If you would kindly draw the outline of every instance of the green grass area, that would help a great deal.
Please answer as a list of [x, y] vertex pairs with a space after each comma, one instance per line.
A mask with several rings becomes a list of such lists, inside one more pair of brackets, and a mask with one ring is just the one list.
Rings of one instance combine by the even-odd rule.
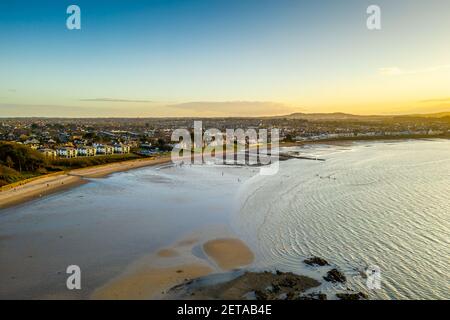
[[67, 159], [65, 158], [60, 158], [49, 161], [49, 164], [54, 167], [63, 170], [80, 168], [84, 168], [92, 166], [124, 161], [138, 159], [143, 157], [132, 153], [128, 154], [122, 154], [106, 155], [102, 155], [90, 157], [79, 157]]
[[[0, 187], [6, 185], [20, 181], [32, 178], [40, 175], [43, 174], [42, 171], [30, 172], [27, 171], [19, 172], [13, 169], [6, 166], [0, 164]], [[46, 173], [48, 172], [43, 172]]]

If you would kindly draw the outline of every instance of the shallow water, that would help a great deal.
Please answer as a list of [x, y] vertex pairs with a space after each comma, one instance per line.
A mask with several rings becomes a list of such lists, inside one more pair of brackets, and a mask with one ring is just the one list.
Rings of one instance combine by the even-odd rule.
[[257, 176], [249, 180], [241, 192], [242, 208], [235, 221], [241, 232], [253, 245], [257, 253], [259, 266], [271, 265], [288, 270], [314, 275], [314, 271], [304, 267], [303, 258], [311, 254], [326, 258], [342, 269], [354, 285], [365, 287], [365, 282], [354, 269], [376, 264], [381, 270], [381, 289], [369, 291], [371, 298], [396, 299], [450, 299], [449, 279], [450, 189], [450, 140], [433, 141], [414, 141], [390, 143], [359, 143], [349, 147], [316, 147], [309, 150], [312, 155], [320, 155], [326, 162], [292, 160], [282, 163], [279, 174], [268, 177]]
[[[292, 150], [326, 159], [326, 161], [292, 160], [281, 162], [279, 174], [272, 176], [258, 176], [258, 168], [219, 166], [148, 167], [113, 175], [103, 179], [93, 179], [90, 183], [15, 207], [0, 210], [0, 298], [87, 298], [94, 289], [120, 273], [134, 260], [183, 238], [187, 234], [215, 225], [228, 225], [249, 244], [256, 254], [255, 268], [276, 268], [304, 273], [320, 279], [320, 272], [304, 266], [302, 260], [311, 253], [320, 256], [335, 264], [346, 273], [352, 286], [365, 286], [355, 269], [370, 265], [379, 265], [382, 277], [381, 290], [370, 291], [371, 298], [410, 299], [449, 298], [449, 241], [450, 141], [445, 140], [378, 143], [359, 143], [343, 146], [318, 145]], [[65, 267], [75, 263], [82, 268], [82, 291], [67, 291], [65, 285]]]

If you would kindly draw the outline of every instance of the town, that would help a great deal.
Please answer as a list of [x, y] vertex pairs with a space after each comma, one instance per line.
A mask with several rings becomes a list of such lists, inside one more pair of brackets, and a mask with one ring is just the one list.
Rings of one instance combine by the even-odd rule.
[[[194, 121], [201, 120], [205, 129], [214, 128], [222, 131], [239, 128], [247, 129], [279, 129], [280, 143], [304, 143], [317, 141], [404, 138], [447, 137], [450, 133], [450, 114], [442, 114], [406, 116], [360, 116], [340, 113], [328, 114], [306, 114], [298, 113], [290, 115], [260, 118], [205, 118], [201, 119], [187, 118], [72, 118], [4, 118], [0, 120], [0, 141], [7, 141], [19, 143], [42, 153], [45, 157], [54, 158], [94, 157], [108, 155], [133, 153], [143, 156], [152, 156], [171, 150], [175, 144], [170, 138], [175, 129], [186, 129], [192, 132], [194, 127]], [[251, 145], [258, 141], [250, 141]]]

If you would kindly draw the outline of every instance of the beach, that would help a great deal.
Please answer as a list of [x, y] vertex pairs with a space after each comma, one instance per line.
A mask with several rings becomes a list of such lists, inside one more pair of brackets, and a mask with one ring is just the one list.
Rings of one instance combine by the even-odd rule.
[[[0, 266], [0, 299], [22, 298], [45, 299], [116, 299], [229, 298], [240, 297], [260, 279], [258, 296], [272, 298], [274, 293], [263, 290], [270, 283], [283, 287], [283, 283], [298, 282], [299, 292], [286, 292], [296, 298], [302, 289], [318, 284], [297, 275], [321, 282], [312, 292], [320, 292], [330, 300], [343, 293], [339, 286], [323, 279], [334, 267], [346, 276], [345, 288], [364, 293], [371, 299], [404, 299], [449, 298], [444, 282], [448, 266], [445, 254], [447, 227], [444, 223], [449, 211], [449, 203], [445, 193], [438, 191], [448, 189], [449, 176], [441, 174], [450, 166], [448, 140], [413, 140], [415, 141], [361, 142], [345, 145], [319, 145], [286, 148], [286, 152], [299, 152], [306, 157], [322, 158], [326, 161], [312, 161], [294, 158], [280, 162], [280, 171], [274, 176], [259, 175], [259, 168], [248, 166], [210, 165], [156, 165], [128, 170], [123, 165], [115, 168], [125, 170], [101, 179], [90, 179], [87, 175], [106, 174], [113, 168], [100, 170], [82, 169], [67, 177], [89, 182], [22, 205], [3, 209], [0, 215], [0, 260], [9, 262]], [[75, 264], [81, 267], [82, 273], [82, 291], [69, 291], [66, 287], [66, 267]], [[363, 271], [369, 266], [378, 266], [382, 273], [381, 290], [367, 290]], [[331, 265], [319, 268], [311, 267], [303, 262], [312, 255], [326, 259]], [[226, 278], [226, 283], [217, 284], [214, 280]]]
[[[98, 176], [101, 171], [91, 168], [76, 171], [70, 178], [89, 182], [16, 206], [3, 209], [0, 216], [0, 259], [10, 263], [0, 265], [0, 298], [69, 299], [130, 299], [169, 298], [165, 292], [188, 279], [227, 272], [231, 269], [250, 267], [256, 258], [250, 246], [230, 226], [230, 219], [234, 211], [233, 200], [239, 187], [246, 178], [258, 172], [258, 168], [248, 168], [243, 173], [241, 167], [219, 166], [171, 165], [161, 159], [156, 166], [151, 165], [124, 171], [125, 166], [117, 166], [122, 171], [104, 178], [90, 178], [92, 173]], [[82, 290], [68, 291], [65, 284], [67, 265], [78, 264], [82, 270]], [[106, 174], [106, 168], [102, 168], [101, 172]]]
[[[166, 156], [138, 159], [119, 162], [71, 170], [70, 171], [54, 173], [37, 177], [21, 183], [17, 183], [17, 186], [12, 187], [7, 185], [0, 189], [0, 209], [20, 204], [33, 199], [44, 197], [50, 194], [86, 183], [88, 178], [103, 178], [113, 173], [126, 171], [143, 167], [167, 163], [171, 162], [171, 155]], [[281, 147], [290, 147], [299, 146], [301, 143], [285, 143]], [[327, 144], [339, 144], [348, 145], [352, 142], [342, 141], [344, 142], [327, 142]], [[191, 159], [185, 158], [189, 161], [199, 156], [197, 153]], [[218, 152], [216, 156], [222, 155], [222, 152]]]
[[[168, 248], [163, 248], [154, 254], [142, 257], [133, 263], [120, 275], [94, 291], [90, 298], [98, 300], [122, 299], [160, 299], [171, 298], [167, 293], [171, 288], [197, 278], [216, 273], [220, 273], [235, 269], [249, 266], [253, 262], [254, 256], [249, 247], [243, 242], [236, 238], [215, 238], [213, 231], [217, 234], [228, 234], [223, 228], [210, 228], [199, 232], [194, 236], [179, 241]], [[203, 259], [191, 253], [195, 250], [199, 250], [205, 254]]]
[[121, 172], [142, 167], [167, 163], [171, 161], [170, 156], [156, 158], [132, 160], [78, 169], [74, 169], [67, 172], [63, 172], [56, 174], [51, 174], [36, 178], [29, 182], [10, 188], [6, 185], [0, 193], [0, 209], [25, 202], [33, 199], [38, 198], [88, 182], [85, 178], [98, 178], [105, 177], [112, 173]]
[[[216, 228], [212, 227], [201, 231], [194, 237], [180, 240], [171, 247], [158, 250], [155, 254], [142, 257], [128, 266], [125, 271], [101, 287], [96, 289], [90, 299], [136, 299], [163, 298], [165, 291], [189, 279], [193, 279], [217, 272], [223, 272], [251, 264], [254, 258], [252, 251], [239, 239], [230, 237], [230, 233], [223, 227]], [[157, 158], [133, 160], [79, 169], [74, 169], [67, 172], [45, 175], [20, 185], [4, 190], [0, 193], [0, 208], [4, 208], [22, 203], [32, 199], [41, 198], [54, 193], [87, 183], [89, 178], [102, 178], [114, 173], [167, 163], [171, 161], [170, 156]], [[206, 259], [200, 259], [194, 256], [191, 252], [195, 246], [201, 246]], [[62, 294], [46, 296], [51, 299], [68, 298]], [[211, 230], [215, 235], [222, 234], [222, 238], [216, 238], [212, 235]], [[204, 232], [209, 233], [206, 238]]]

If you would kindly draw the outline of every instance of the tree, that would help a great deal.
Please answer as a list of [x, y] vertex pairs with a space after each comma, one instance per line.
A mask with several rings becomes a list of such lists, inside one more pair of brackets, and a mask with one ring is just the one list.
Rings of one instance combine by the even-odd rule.
[[14, 166], [14, 162], [9, 155], [8, 157], [7, 155], [5, 162], [5, 163], [9, 168], [13, 168]]
[[30, 148], [26, 146], [16, 143], [10, 143], [0, 142], [0, 161], [8, 166], [8, 164], [20, 172], [25, 171], [34, 171], [39, 169], [45, 166], [46, 161], [43, 155], [37, 151]]
[[88, 139], [94, 139], [96, 136], [95, 132], [88, 132], [84, 134], [83, 137], [83, 138]]

